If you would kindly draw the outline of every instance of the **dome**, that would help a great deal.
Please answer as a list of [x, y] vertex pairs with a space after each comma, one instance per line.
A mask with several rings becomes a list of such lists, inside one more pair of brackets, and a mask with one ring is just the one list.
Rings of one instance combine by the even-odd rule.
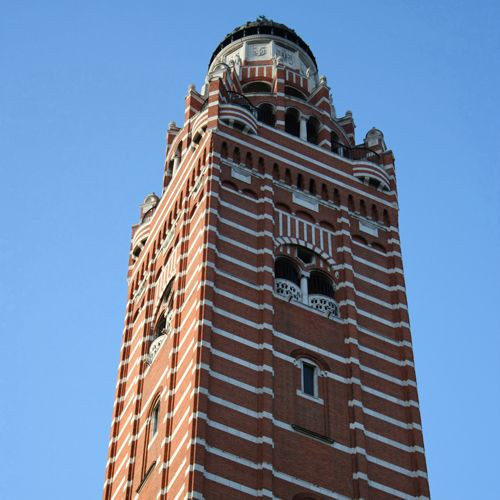
[[214, 51], [210, 60], [209, 67], [220, 52], [228, 45], [236, 41], [245, 37], [261, 34], [270, 35], [282, 38], [295, 44], [305, 51], [312, 61], [317, 71], [317, 65], [316, 60], [310, 48], [296, 32], [292, 29], [283, 24], [278, 23], [268, 19], [263, 16], [259, 16], [255, 21], [250, 21], [236, 28], [227, 35]]

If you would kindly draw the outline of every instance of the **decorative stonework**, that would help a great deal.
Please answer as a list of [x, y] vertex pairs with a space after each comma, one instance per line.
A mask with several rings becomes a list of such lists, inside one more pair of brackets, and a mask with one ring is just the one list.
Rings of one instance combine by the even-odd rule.
[[149, 352], [146, 360], [148, 364], [151, 364], [156, 356], [165, 340], [172, 329], [172, 322], [174, 311], [170, 310], [167, 315], [166, 320], [166, 325], [164, 329], [160, 333], [153, 341], [150, 346]]
[[330, 297], [324, 295], [316, 294], [310, 294], [309, 297], [309, 305], [313, 308], [325, 313], [328, 316], [332, 315], [334, 316], [338, 316], [338, 307], [335, 301]]
[[276, 292], [290, 300], [301, 301], [301, 291], [299, 286], [292, 282], [288, 280], [280, 278], [275, 279]]
[[166, 333], [166, 330], [164, 330], [165, 333], [163, 333], [156, 338], [151, 344], [147, 358], [147, 364], [151, 364], [154, 359], [159, 351], [161, 346], [165, 340], [167, 336]]

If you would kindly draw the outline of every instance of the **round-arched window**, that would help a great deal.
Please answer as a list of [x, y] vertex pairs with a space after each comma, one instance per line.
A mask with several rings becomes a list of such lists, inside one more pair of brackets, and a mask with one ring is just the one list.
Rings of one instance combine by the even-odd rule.
[[276, 259], [275, 268], [275, 277], [288, 280], [300, 286], [300, 276], [298, 270], [296, 266], [290, 259], [284, 257], [280, 257]]
[[288, 108], [285, 114], [285, 131], [290, 134], [298, 137], [300, 136], [300, 132], [299, 113], [296, 109], [292, 108]]
[[269, 93], [272, 91], [271, 86], [270, 84], [266, 82], [257, 81], [249, 83], [243, 87], [243, 92], [246, 93]]
[[270, 126], [274, 126], [275, 122], [274, 108], [271, 104], [267, 103], [262, 103], [258, 108], [258, 120]]
[[329, 297], [334, 298], [334, 290], [332, 282], [328, 276], [321, 272], [316, 271], [312, 271], [308, 283], [308, 291], [310, 295], [323, 295]]

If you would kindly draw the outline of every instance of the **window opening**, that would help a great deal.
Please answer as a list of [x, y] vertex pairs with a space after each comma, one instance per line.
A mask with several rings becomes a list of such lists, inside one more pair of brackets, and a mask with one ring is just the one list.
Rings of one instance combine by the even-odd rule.
[[274, 126], [275, 122], [274, 109], [272, 105], [267, 103], [264, 103], [259, 106], [258, 111], [258, 120], [270, 126]]
[[300, 130], [299, 115], [298, 111], [292, 108], [288, 108], [285, 114], [285, 131], [288, 133], [297, 137], [300, 137]]
[[243, 92], [246, 93], [270, 93], [271, 91], [271, 86], [269, 83], [256, 81], [257, 82], [252, 82], [248, 84], [243, 87]]
[[298, 248], [297, 251], [297, 256], [306, 264], [308, 264], [312, 262], [313, 254], [314, 253], [304, 248]]
[[285, 94], [292, 97], [295, 97], [302, 100], [306, 100], [306, 98], [304, 94], [298, 90], [293, 87], [289, 86], [285, 86]]
[[330, 280], [326, 276], [321, 273], [317, 272], [312, 272], [309, 279], [309, 294], [319, 294], [323, 295], [334, 298], [334, 292], [332, 284]]
[[302, 361], [302, 392], [313, 397], [317, 397], [316, 390], [316, 367], [309, 363]]
[[152, 412], [151, 421], [151, 437], [153, 437], [157, 434], [159, 421], [159, 417], [160, 403], [158, 402], [155, 406]]
[[276, 262], [275, 269], [275, 274], [276, 278], [286, 279], [300, 286], [300, 279], [299, 274], [295, 266], [289, 259], [283, 258], [278, 258]]
[[312, 117], [307, 121], [307, 141], [313, 144], [317, 144], [318, 142], [318, 135], [320, 126], [318, 121], [316, 118]]

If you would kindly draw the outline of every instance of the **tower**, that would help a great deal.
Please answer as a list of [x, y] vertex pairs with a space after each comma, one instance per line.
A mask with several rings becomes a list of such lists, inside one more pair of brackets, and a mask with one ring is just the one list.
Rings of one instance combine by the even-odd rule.
[[393, 154], [386, 146], [382, 131], [372, 128], [361, 143], [356, 143], [352, 113], [337, 117], [326, 78], [318, 75], [316, 59], [308, 46], [292, 29], [261, 17], [230, 32], [212, 54], [205, 82], [199, 93], [192, 84], [187, 93], [183, 126], [169, 123], [162, 196], [148, 195], [141, 207], [139, 223], [133, 226], [128, 274], [128, 295], [103, 499], [204, 498], [224, 499], [257, 497], [292, 499], [346, 498], [425, 498], [429, 496], [398, 229], [398, 207]]

